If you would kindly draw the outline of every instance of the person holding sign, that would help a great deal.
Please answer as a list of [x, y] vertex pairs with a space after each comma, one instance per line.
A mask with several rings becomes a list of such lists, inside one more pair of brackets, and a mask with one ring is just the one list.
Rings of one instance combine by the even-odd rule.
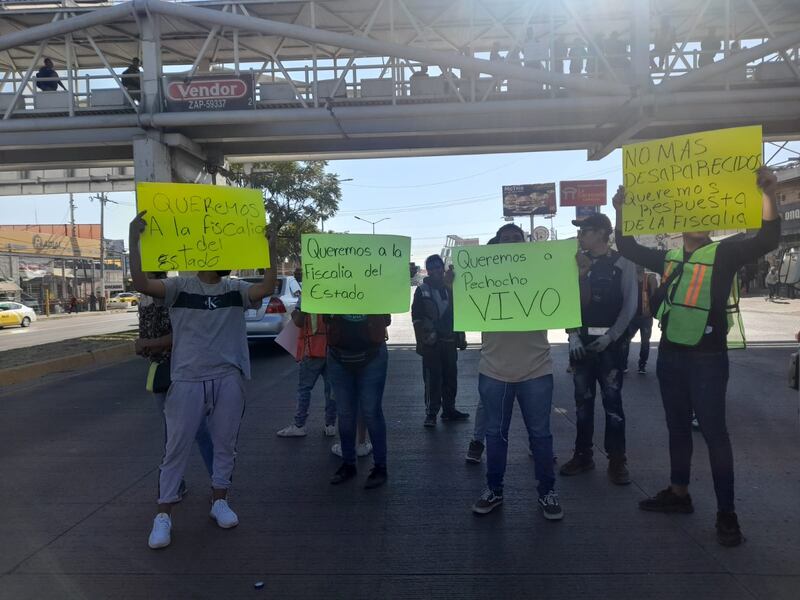
[[623, 366], [627, 329], [637, 309], [638, 287], [635, 266], [610, 248], [611, 223], [607, 216], [596, 212], [583, 220], [571, 222], [579, 227], [578, 238], [583, 255], [590, 262], [584, 278], [588, 295], [582, 302], [582, 327], [569, 331], [569, 349], [573, 367], [574, 394], [576, 406], [576, 438], [573, 458], [561, 467], [560, 474], [566, 476], [575, 475], [594, 469], [593, 451], [594, 413], [596, 389], [599, 384], [605, 415], [605, 434], [604, 447], [609, 460], [607, 472], [612, 483], [622, 485], [631, 483], [626, 463], [625, 418], [622, 404]]
[[356, 429], [359, 410], [366, 424], [373, 447], [374, 466], [366, 480], [365, 489], [378, 488], [387, 482], [387, 460], [386, 424], [382, 408], [382, 401], [388, 364], [387, 335], [386, 329], [391, 322], [390, 314], [369, 315], [363, 314], [327, 316], [328, 348], [327, 370], [337, 407], [339, 432], [343, 462], [329, 482], [334, 486], [356, 477]]
[[662, 330], [657, 363], [657, 372], [669, 435], [671, 471], [670, 486], [638, 504], [642, 510], [669, 513], [692, 513], [694, 509], [688, 490], [693, 446], [691, 422], [693, 409], [699, 422], [708, 450], [718, 507], [716, 523], [717, 541], [724, 546], [738, 546], [743, 540], [734, 505], [734, 474], [732, 449], [726, 425], [726, 392], [729, 370], [728, 347], [743, 347], [743, 328], [739, 313], [736, 273], [742, 267], [778, 247], [780, 233], [780, 221], [776, 206], [776, 178], [769, 168], [761, 167], [756, 174], [757, 183], [762, 192], [762, 228], [750, 239], [713, 242], [708, 232], [687, 232], [683, 234], [683, 248], [666, 251], [643, 247], [620, 230], [625, 191], [621, 186], [612, 200], [617, 212], [616, 242], [621, 254], [646, 268], [662, 274], [662, 283], [655, 295], [652, 308]]
[[259, 306], [262, 299], [274, 290], [276, 279], [273, 271], [267, 267], [261, 283], [253, 284], [225, 277], [230, 271], [200, 271], [195, 276], [164, 279], [148, 279], [143, 272], [139, 241], [147, 225], [144, 218], [147, 211], [141, 211], [131, 223], [129, 236], [131, 275], [135, 289], [154, 298], [162, 299], [168, 308], [173, 334], [171, 361], [171, 383], [165, 401], [166, 442], [164, 456], [160, 465], [158, 509], [147, 544], [153, 549], [167, 547], [171, 541], [171, 514], [173, 505], [180, 500], [179, 490], [196, 432], [205, 418], [214, 448], [211, 508], [210, 515], [222, 529], [238, 525], [238, 517], [226, 502], [235, 460], [237, 439], [245, 402], [244, 379], [250, 379], [250, 366], [244, 319], [244, 309]]
[[466, 347], [465, 334], [453, 331], [452, 281], [454, 272], [450, 269], [446, 275], [444, 262], [439, 255], [430, 255], [425, 262], [428, 275], [415, 291], [411, 312], [416, 340], [416, 352], [422, 356], [426, 412], [424, 427], [435, 427], [440, 407], [442, 411], [442, 421], [462, 421], [469, 419], [469, 414], [455, 409], [455, 402], [457, 391], [457, 349]]
[[[544, 517], [549, 520], [561, 520], [564, 514], [554, 487], [553, 446], [550, 424], [553, 389], [552, 363], [546, 331], [524, 331], [520, 332], [483, 332], [479, 370], [479, 394], [485, 420], [485, 433], [487, 457], [487, 488], [472, 506], [472, 511], [477, 514], [487, 514], [503, 503], [503, 489], [507, 458], [509, 429], [515, 399], [519, 403], [533, 452], [538, 495], [538, 503]], [[497, 243], [525, 243], [525, 233], [516, 224], [507, 224], [499, 229], [496, 236]]]

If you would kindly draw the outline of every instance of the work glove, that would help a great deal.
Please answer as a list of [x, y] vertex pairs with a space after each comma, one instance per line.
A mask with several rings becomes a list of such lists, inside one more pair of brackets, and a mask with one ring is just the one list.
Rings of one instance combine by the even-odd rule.
[[582, 360], [586, 354], [586, 350], [580, 337], [577, 332], [572, 332], [568, 334], [569, 350], [570, 358], [574, 360]]
[[590, 352], [601, 353], [608, 347], [611, 342], [611, 338], [608, 334], [604, 334], [597, 338], [590, 344], [585, 349]]

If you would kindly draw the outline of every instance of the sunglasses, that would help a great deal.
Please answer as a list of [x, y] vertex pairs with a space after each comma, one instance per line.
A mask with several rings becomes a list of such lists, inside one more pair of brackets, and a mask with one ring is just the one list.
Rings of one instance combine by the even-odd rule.
[[583, 228], [579, 229], [578, 234], [579, 236], [584, 235], [590, 232], [599, 231], [598, 229], [589, 227], [587, 228]]

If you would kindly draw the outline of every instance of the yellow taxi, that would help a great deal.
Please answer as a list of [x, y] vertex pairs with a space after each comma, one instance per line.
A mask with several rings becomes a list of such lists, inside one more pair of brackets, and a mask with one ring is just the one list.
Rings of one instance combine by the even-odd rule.
[[36, 313], [32, 308], [16, 302], [10, 301], [0, 301], [0, 327], [14, 326], [27, 327], [36, 320]]

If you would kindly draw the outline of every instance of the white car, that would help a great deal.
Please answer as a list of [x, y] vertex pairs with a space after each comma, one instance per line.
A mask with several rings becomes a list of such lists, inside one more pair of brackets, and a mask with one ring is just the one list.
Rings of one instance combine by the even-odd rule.
[[[297, 304], [299, 297], [293, 293], [301, 288], [293, 276], [278, 276], [275, 293], [271, 296], [263, 298], [261, 306], [257, 309], [249, 309], [245, 311], [247, 337], [250, 341], [259, 339], [272, 340], [278, 336], [289, 319]], [[263, 279], [246, 277], [242, 279], [251, 283], [259, 283]]]
[[16, 302], [6, 301], [0, 301], [0, 328], [10, 326], [28, 327], [33, 322], [37, 320], [36, 313], [32, 308]]

